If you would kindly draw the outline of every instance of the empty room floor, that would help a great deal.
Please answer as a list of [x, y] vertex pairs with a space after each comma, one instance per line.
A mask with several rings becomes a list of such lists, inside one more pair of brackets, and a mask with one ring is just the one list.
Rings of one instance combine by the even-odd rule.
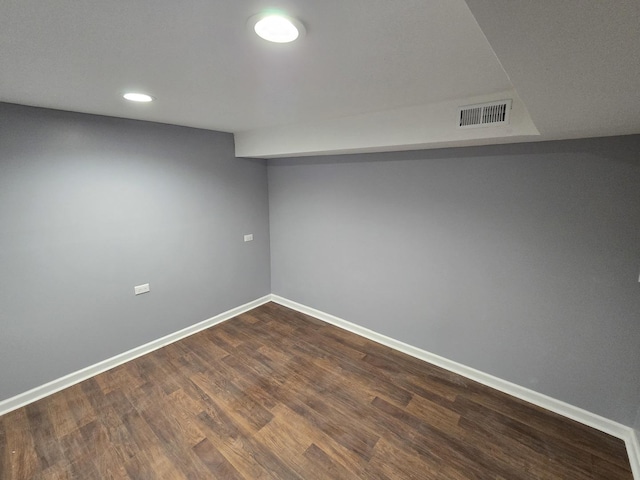
[[509, 479], [633, 480], [623, 441], [277, 304], [270, 303], [96, 376], [60, 392], [0, 417], [0, 479], [219, 479]]

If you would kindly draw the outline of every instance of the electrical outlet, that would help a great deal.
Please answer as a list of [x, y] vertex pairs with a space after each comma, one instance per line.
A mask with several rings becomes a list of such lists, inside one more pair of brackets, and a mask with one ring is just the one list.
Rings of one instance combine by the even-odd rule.
[[248, 234], [244, 235], [244, 241], [246, 242], [253, 241], [253, 234]]
[[150, 287], [149, 283], [141, 285], [135, 286], [134, 287], [134, 291], [135, 295], [138, 295], [149, 292], [150, 291]]

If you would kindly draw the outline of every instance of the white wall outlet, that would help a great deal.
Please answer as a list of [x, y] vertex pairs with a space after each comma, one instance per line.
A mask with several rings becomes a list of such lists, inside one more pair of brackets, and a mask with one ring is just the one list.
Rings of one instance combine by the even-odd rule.
[[150, 291], [150, 287], [149, 283], [141, 285], [135, 286], [134, 285], [134, 289], [135, 295], [138, 295], [149, 292]]
[[248, 234], [244, 235], [244, 241], [246, 242], [253, 241], [253, 234]]

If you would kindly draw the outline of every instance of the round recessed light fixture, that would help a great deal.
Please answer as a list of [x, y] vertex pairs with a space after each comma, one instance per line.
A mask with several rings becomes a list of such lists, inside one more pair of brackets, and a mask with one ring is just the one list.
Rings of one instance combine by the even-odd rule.
[[267, 12], [255, 15], [249, 19], [249, 25], [257, 35], [265, 40], [276, 43], [287, 43], [292, 42], [306, 33], [304, 25], [298, 20], [281, 13], [273, 12]]
[[123, 97], [127, 100], [135, 102], [150, 102], [154, 100], [155, 99], [151, 96], [147, 94], [135, 92], [128, 92], [123, 95]]

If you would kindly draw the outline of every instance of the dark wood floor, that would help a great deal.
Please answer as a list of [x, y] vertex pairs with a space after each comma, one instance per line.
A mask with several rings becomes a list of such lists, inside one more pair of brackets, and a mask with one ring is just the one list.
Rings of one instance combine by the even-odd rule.
[[622, 441], [286, 308], [271, 303], [116, 368], [0, 418], [0, 479], [247, 479], [515, 479], [632, 480], [624, 443]]

